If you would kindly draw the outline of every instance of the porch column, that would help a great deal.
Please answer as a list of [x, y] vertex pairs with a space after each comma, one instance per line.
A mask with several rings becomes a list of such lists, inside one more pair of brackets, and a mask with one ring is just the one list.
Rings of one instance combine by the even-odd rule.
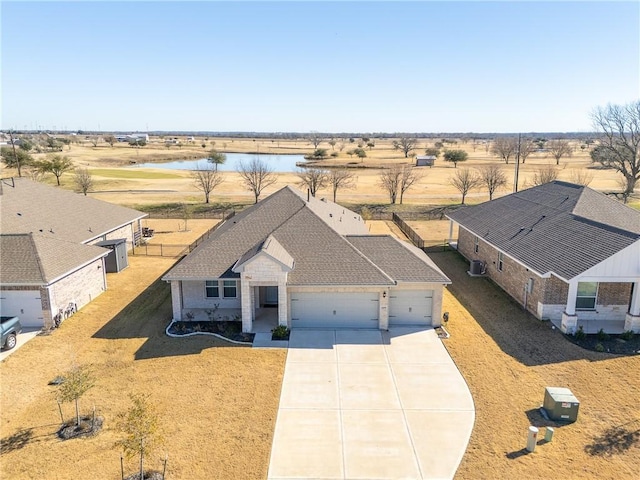
[[633, 291], [628, 313], [626, 314], [625, 321], [624, 330], [627, 331], [631, 330], [635, 333], [640, 333], [640, 282], [635, 282], [633, 285]]
[[288, 327], [288, 302], [287, 287], [286, 278], [278, 280], [278, 325]]
[[252, 289], [249, 283], [249, 280], [245, 278], [245, 274], [243, 272], [240, 279], [241, 289], [241, 304], [242, 326], [242, 332], [248, 333], [252, 331], [253, 317], [254, 312], [252, 302]]
[[575, 311], [577, 295], [578, 280], [570, 281], [567, 297], [567, 301], [565, 310], [562, 315], [561, 326], [561, 331], [566, 334], [574, 334], [577, 329], [577, 322], [578, 318]]
[[182, 320], [182, 311], [183, 307], [182, 300], [182, 281], [170, 281], [171, 287], [172, 310], [173, 320], [178, 321]]

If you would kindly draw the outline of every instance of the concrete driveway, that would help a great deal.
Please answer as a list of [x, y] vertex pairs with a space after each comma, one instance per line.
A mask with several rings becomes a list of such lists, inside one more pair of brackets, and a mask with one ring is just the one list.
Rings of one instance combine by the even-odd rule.
[[39, 334], [41, 330], [40, 328], [35, 328], [23, 327], [22, 331], [17, 337], [17, 344], [13, 349], [9, 350], [0, 350], [0, 362], [11, 355], [29, 341]]
[[464, 454], [473, 426], [475, 414], [472, 398], [465, 382], [434, 330], [393, 328], [388, 332], [369, 330], [293, 330], [291, 334], [272, 449], [268, 476], [270, 480], [289, 479], [431, 479], [452, 478]]

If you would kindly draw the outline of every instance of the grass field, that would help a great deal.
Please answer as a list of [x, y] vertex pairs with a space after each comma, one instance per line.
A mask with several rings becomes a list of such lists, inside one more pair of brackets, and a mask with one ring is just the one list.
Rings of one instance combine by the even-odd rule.
[[148, 180], [167, 179], [179, 179], [184, 178], [184, 175], [169, 172], [149, 171], [138, 169], [97, 169], [90, 169], [89, 171], [92, 176], [107, 178], [132, 179], [144, 179]]

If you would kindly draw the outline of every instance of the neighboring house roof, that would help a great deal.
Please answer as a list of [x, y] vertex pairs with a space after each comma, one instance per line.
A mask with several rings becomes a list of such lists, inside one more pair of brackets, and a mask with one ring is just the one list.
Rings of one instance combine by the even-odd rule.
[[0, 208], [2, 212], [0, 227], [3, 234], [10, 233], [32, 233], [79, 243], [85, 243], [101, 236], [108, 232], [146, 216], [144, 213], [71, 192], [57, 187], [53, 187], [24, 178], [0, 180]]
[[34, 234], [1, 234], [0, 239], [0, 285], [47, 285], [95, 260], [108, 255], [111, 250], [91, 245], [86, 245]]
[[[288, 276], [288, 284], [293, 285], [393, 285], [397, 280], [372, 258], [357, 247], [347, 235], [365, 235], [367, 230], [362, 218], [353, 212], [332, 202], [312, 198], [307, 199], [301, 193], [290, 187], [285, 187], [269, 197], [232, 218], [222, 225], [206, 240], [162, 278], [166, 280], [202, 280], [220, 278], [239, 277], [231, 269], [236, 264], [241, 265], [265, 248], [270, 249], [272, 256], [285, 264], [289, 257], [296, 262]], [[403, 264], [395, 267], [395, 274], [403, 268], [414, 269], [416, 263], [415, 254], [408, 252], [409, 256], [402, 257]], [[263, 246], [272, 238], [276, 243]], [[443, 274], [439, 281], [449, 281]], [[419, 281], [430, 281], [424, 276]]]
[[566, 280], [573, 278], [634, 243], [640, 239], [640, 213], [610, 198], [587, 187], [559, 181], [554, 181], [478, 205], [465, 207], [446, 215], [450, 219], [523, 264], [542, 275], [553, 273]]

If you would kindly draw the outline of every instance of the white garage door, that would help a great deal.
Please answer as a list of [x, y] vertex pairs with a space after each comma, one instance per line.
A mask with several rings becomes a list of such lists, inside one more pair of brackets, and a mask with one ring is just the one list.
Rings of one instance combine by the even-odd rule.
[[389, 310], [389, 325], [431, 325], [432, 321], [432, 304], [433, 290], [399, 290], [397, 291], [390, 291]]
[[2, 291], [0, 294], [0, 312], [2, 316], [18, 316], [23, 327], [41, 327], [44, 325], [43, 314], [40, 295], [39, 291]]
[[291, 293], [291, 316], [293, 328], [378, 328], [378, 314], [379, 304], [378, 293]]

